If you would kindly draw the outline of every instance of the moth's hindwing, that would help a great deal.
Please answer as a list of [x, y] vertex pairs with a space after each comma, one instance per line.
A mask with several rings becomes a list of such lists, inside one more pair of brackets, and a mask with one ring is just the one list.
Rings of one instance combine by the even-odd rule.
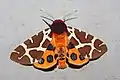
[[81, 31], [75, 28], [69, 27], [68, 28], [69, 35], [68, 37], [70, 41], [70, 42], [69, 46], [71, 44], [75, 45], [70, 49], [69, 50], [68, 54], [70, 55], [68, 59], [68, 62], [74, 65], [82, 65], [89, 62], [89, 61], [98, 59], [99, 58], [107, 51], [107, 47], [105, 43], [103, 43], [103, 41], [95, 37], [94, 36], [87, 33], [83, 31]]
[[36, 62], [33, 63], [34, 67], [42, 70], [53, 70], [57, 65], [57, 60], [53, 57], [55, 57], [55, 55], [53, 51], [54, 50], [46, 50], [43, 55], [39, 60], [40, 61]]
[[89, 58], [86, 56], [84, 56], [80, 53], [79, 52], [76, 48], [71, 48], [73, 49], [69, 49], [68, 54], [69, 55], [68, 58], [68, 63], [70, 67], [70, 64], [74, 66], [81, 66], [85, 64], [89, 61]]

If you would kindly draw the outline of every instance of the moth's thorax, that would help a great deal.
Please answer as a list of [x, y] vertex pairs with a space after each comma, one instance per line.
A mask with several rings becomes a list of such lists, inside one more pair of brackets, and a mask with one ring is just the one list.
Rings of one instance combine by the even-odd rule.
[[64, 47], [68, 45], [68, 37], [66, 32], [64, 32], [60, 34], [54, 33], [52, 35], [52, 44], [56, 47]]
[[51, 32], [54, 33], [60, 34], [64, 32], [68, 32], [66, 24], [64, 23], [65, 22], [59, 19], [58, 19], [54, 21], [53, 22], [50, 28], [51, 28]]

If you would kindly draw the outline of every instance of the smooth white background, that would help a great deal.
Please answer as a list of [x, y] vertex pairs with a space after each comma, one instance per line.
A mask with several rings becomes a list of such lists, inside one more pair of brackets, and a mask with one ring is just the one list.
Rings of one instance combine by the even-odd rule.
[[[120, 0], [0, 0], [0, 80], [120, 80], [120, 27]], [[77, 70], [69, 68], [68, 68], [64, 70], [55, 69], [54, 71], [48, 72], [44, 72], [33, 68], [28, 66], [28, 67], [17, 64], [13, 62], [9, 59], [10, 52], [19, 44], [32, 35], [48, 27], [41, 19], [40, 16], [43, 15], [40, 11], [40, 9], [42, 9], [47, 12], [54, 16], [56, 19], [61, 17], [70, 12], [76, 10], [78, 10], [78, 12], [72, 15], [74, 16], [78, 16], [78, 18], [74, 20], [68, 21], [66, 24], [76, 28], [81, 29], [103, 40], [107, 44], [108, 48], [108, 52], [99, 59], [90, 63], [82, 68]]]

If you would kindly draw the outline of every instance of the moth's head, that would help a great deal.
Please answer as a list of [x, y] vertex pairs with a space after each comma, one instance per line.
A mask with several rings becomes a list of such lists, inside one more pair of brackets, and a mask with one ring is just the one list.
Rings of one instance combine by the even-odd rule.
[[[42, 19], [50, 28], [52, 33], [57, 33], [57, 34], [60, 34], [64, 32], [68, 32], [68, 30], [67, 30], [67, 25], [65, 24], [65, 22], [74, 19], [78, 17], [72, 17], [72, 18], [68, 18], [68, 19], [66, 17], [70, 16], [70, 15], [72, 15], [74, 12], [77, 12], [77, 10], [74, 11], [74, 12], [72, 12], [64, 16], [64, 15], [62, 19], [56, 19], [55, 21], [53, 16], [52, 16], [51, 15], [45, 12], [43, 10], [41, 10], [43, 13], [47, 14], [49, 17], [51, 17], [51, 18], [45, 17], [45, 16], [41, 16], [42, 18], [44, 18], [44, 19]], [[45, 19], [49, 20], [49, 21], [52, 21], [52, 24], [49, 24]], [[51, 18], [53, 18], [51, 19]]]
[[59, 19], [56, 20], [55, 19], [50, 27], [51, 29], [52, 34], [53, 33], [55, 33], [60, 34], [64, 32], [68, 32], [67, 27], [64, 21], [63, 21]]

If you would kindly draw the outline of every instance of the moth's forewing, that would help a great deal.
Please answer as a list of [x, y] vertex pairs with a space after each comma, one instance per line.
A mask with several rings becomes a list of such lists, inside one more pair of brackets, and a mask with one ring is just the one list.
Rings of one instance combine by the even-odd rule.
[[[33, 36], [26, 40], [15, 48], [11, 53], [10, 58], [12, 61], [25, 65], [32, 65], [34, 63], [35, 59], [38, 60], [39, 60], [44, 53], [47, 48], [47, 44], [48, 45], [49, 45], [51, 38], [48, 37], [48, 36], [50, 32], [48, 29], [46, 32], [46, 29], [34, 35]], [[45, 44], [46, 46], [44, 46]]]

